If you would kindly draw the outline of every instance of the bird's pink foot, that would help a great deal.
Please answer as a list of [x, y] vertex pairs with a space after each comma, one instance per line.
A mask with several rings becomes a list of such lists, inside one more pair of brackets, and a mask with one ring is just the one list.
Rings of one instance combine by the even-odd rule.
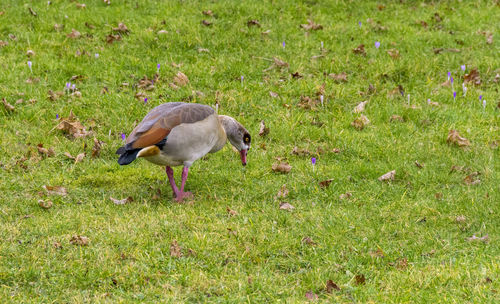
[[193, 196], [194, 195], [190, 192], [177, 192], [179, 193], [174, 193], [174, 200], [179, 203], [183, 201], [185, 199], [191, 199]]

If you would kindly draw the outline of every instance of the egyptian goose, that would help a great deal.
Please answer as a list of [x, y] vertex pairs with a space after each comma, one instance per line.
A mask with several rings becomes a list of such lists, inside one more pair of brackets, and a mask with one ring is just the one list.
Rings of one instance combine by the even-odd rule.
[[[176, 201], [180, 202], [185, 198], [193, 195], [184, 191], [189, 169], [193, 162], [199, 159], [208, 153], [213, 153], [222, 149], [228, 139], [231, 143], [240, 153], [242, 164], [246, 165], [246, 157], [251, 144], [251, 137], [248, 131], [232, 117], [217, 114], [210, 106], [192, 103], [170, 102], [158, 106], [149, 112], [126, 139], [126, 144], [115, 152], [120, 155], [118, 162], [121, 166], [129, 164], [137, 158], [141, 157], [153, 163], [166, 167], [166, 172]], [[177, 188], [174, 178], [172, 167], [183, 165], [181, 187]]]

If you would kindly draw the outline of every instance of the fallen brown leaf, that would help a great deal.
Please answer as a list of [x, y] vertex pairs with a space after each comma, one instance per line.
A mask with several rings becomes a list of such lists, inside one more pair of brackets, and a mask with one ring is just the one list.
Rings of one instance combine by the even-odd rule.
[[179, 72], [174, 76], [173, 80], [176, 85], [180, 87], [187, 85], [189, 83], [189, 79], [188, 78], [184, 73], [180, 72]]
[[213, 12], [210, 10], [206, 10], [208, 11], [202, 11], [202, 14], [208, 16], [213, 16]]
[[64, 95], [64, 92], [60, 91], [52, 92], [54, 91], [50, 90], [48, 92], [48, 99], [52, 101], [56, 101], [57, 100], [62, 96]]
[[305, 156], [313, 154], [309, 151], [310, 150], [298, 148], [296, 145], [292, 150], [292, 154], [300, 156]]
[[78, 154], [75, 158], [75, 163], [77, 163], [83, 161], [84, 157], [85, 159], [86, 154], [85, 152], [83, 153]]
[[73, 113], [74, 112], [70, 111], [70, 115], [66, 118], [61, 118], [60, 122], [56, 127], [56, 129], [61, 130], [74, 138], [80, 138], [85, 137], [91, 134], [91, 132], [86, 131], [85, 127], [78, 121], [76, 117]]
[[59, 242], [54, 242], [53, 245], [54, 248], [57, 249], [61, 249], [62, 248], [62, 244]]
[[206, 20], [202, 20], [202, 22], [201, 23], [206, 26], [211, 26], [212, 24], [212, 22]]
[[99, 140], [96, 138], [94, 138], [94, 145], [93, 145], [91, 157], [94, 158], [98, 157], [100, 154], [100, 153], [102, 146], [103, 142]]
[[116, 34], [110, 34], [105, 37], [107, 43], [110, 44], [111, 44], [116, 41], [121, 41], [122, 39], [122, 37], [120, 35]]
[[45, 185], [42, 187], [46, 190], [48, 195], [57, 195], [66, 196], [67, 194], [67, 189], [61, 186], [49, 186]]
[[306, 238], [305, 236], [302, 240], [302, 243], [306, 243], [305, 244], [314, 246], [318, 244], [317, 243], [313, 241], [311, 237], [306, 236]]
[[390, 119], [390, 122], [402, 122], [404, 121], [402, 117], [398, 115], [392, 115]]
[[85, 9], [86, 7], [86, 5], [82, 3], [76, 3], [76, 8], [81, 9]]
[[11, 105], [11, 104], [7, 102], [5, 98], [2, 98], [2, 102], [6, 110], [10, 111], [14, 111], [15, 109], [15, 107]]
[[284, 210], [292, 210], [296, 208], [290, 204], [286, 202], [282, 202], [281, 204], [280, 202], [279, 209]]
[[464, 179], [464, 183], [468, 185], [475, 185], [480, 183], [482, 181], [477, 177], [481, 174], [478, 172], [472, 172], [471, 174], [467, 175]]
[[319, 182], [320, 187], [323, 188], [328, 188], [331, 183], [333, 180], [334, 179], [329, 179], [327, 180], [326, 180]]
[[77, 235], [73, 235], [70, 240], [70, 244], [81, 246], [85, 246], [89, 245], [90, 241], [89, 237]]
[[258, 20], [252, 19], [253, 20], [249, 20], [247, 23], [248, 28], [249, 27], [254, 26], [261, 27], [261, 26]]
[[271, 97], [276, 98], [280, 97], [279, 96], [277, 93], [270, 91], [269, 93]]
[[352, 197], [352, 193], [348, 192], [345, 193], [340, 195], [339, 198], [341, 200], [348, 199]]
[[111, 29], [115, 32], [123, 33], [124, 34], [129, 33], [129, 31], [127, 27], [124, 23], [120, 23], [119, 22], [118, 27]]
[[465, 223], [467, 219], [466, 216], [462, 215], [460, 215], [456, 217], [455, 220], [458, 223]]
[[469, 146], [470, 146], [470, 144], [469, 140], [463, 137], [461, 137], [457, 130], [452, 130], [454, 129], [450, 130], [448, 134], [447, 141], [450, 144], [454, 144], [460, 147]]
[[110, 201], [111, 199], [113, 203], [117, 205], [123, 205], [130, 202], [133, 202], [133, 198], [130, 196], [124, 199], [119, 200], [114, 198], [110, 196]]
[[473, 68], [469, 73], [464, 75], [464, 81], [466, 84], [471, 83], [475, 85], [480, 85], [481, 83], [481, 81], [479, 73], [477, 69], [478, 68]]
[[301, 96], [300, 99], [299, 104], [298, 102], [297, 106], [304, 109], [316, 110], [316, 107], [320, 101], [311, 99], [309, 96]]
[[333, 79], [338, 82], [346, 82], [348, 81], [347, 77], [347, 73], [346, 72], [342, 72], [338, 74], [331, 73], [327, 76]]
[[419, 168], [423, 168], [424, 166], [424, 165], [420, 163], [416, 160], [415, 162], [414, 162], [417, 167]]
[[265, 136], [269, 133], [269, 129], [270, 128], [266, 127], [264, 120], [261, 120], [260, 125], [259, 136]]
[[43, 155], [46, 155], [47, 157], [51, 157], [55, 156], [55, 152], [54, 152], [53, 148], [51, 148], [47, 149], [43, 147], [43, 143], [42, 145], [41, 143], [37, 145], [38, 152]]
[[238, 213], [237, 211], [233, 210], [227, 206], [226, 209], [227, 213], [231, 216], [235, 216], [239, 214]]
[[75, 160], [75, 156], [74, 158], [69, 152], [64, 152], [64, 155], [69, 158], [73, 160]]
[[408, 262], [406, 258], [401, 258], [400, 260], [399, 258], [396, 264], [396, 268], [400, 270], [405, 270], [407, 268], [408, 264]]
[[288, 68], [289, 66], [290, 65], [286, 62], [276, 57], [273, 57], [274, 65], [280, 68]]
[[355, 276], [355, 281], [357, 285], [361, 285], [365, 284], [366, 279], [364, 275], [363, 274], [359, 274]]
[[396, 170], [391, 170], [393, 171], [387, 172], [387, 173], [383, 175], [378, 178], [379, 181], [391, 181], [395, 179]]
[[353, 112], [356, 113], [360, 113], [364, 111], [365, 109], [365, 107], [368, 102], [369, 101], [364, 101], [360, 103], [354, 108]]
[[38, 204], [41, 208], [46, 209], [50, 209], [53, 205], [52, 201], [48, 200], [49, 201], [38, 200]]
[[375, 258], [384, 258], [385, 256], [385, 255], [382, 249], [378, 247], [376, 251], [371, 251], [369, 252], [370, 256], [374, 257]]
[[361, 115], [361, 116], [355, 119], [351, 124], [352, 126], [358, 130], [363, 130], [365, 126], [369, 124], [370, 122], [368, 118], [364, 115]]
[[292, 78], [297, 79], [299, 79], [303, 77], [299, 72], [294, 72], [296, 73], [291, 73], [292, 77]]
[[272, 165], [272, 169], [274, 172], [285, 173], [285, 174], [290, 172], [292, 168], [288, 163], [284, 162], [279, 162], [281, 163], [276, 163]]
[[359, 45], [351, 51], [353, 51], [353, 53], [361, 55], [366, 56], [366, 52], [364, 46], [365, 48], [364, 44], [361, 44]]
[[4, 47], [8, 45], [9, 43], [6, 41], [4, 41], [0, 40], [0, 47]]
[[181, 248], [178, 244], [176, 240], [173, 240], [170, 246], [170, 255], [173, 257], [179, 258], [182, 257], [182, 253]]
[[387, 52], [392, 58], [397, 59], [400, 57], [400, 54], [398, 50], [396, 49], [390, 49], [388, 50], [387, 51]]
[[80, 37], [81, 37], [81, 33], [78, 31], [74, 29], [73, 28], [71, 32], [67, 34], [67, 37], [74, 39], [76, 39]]
[[28, 9], [31, 15], [35, 16], [36, 18], [37, 14], [30, 6]]
[[313, 20], [308, 19], [307, 22], [307, 24], [301, 24], [300, 27], [307, 30], [319, 30], [323, 29], [323, 26], [312, 21]]
[[328, 293], [332, 293], [333, 289], [334, 290], [340, 291], [341, 289], [338, 285], [331, 280], [328, 280], [326, 284], [326, 292]]

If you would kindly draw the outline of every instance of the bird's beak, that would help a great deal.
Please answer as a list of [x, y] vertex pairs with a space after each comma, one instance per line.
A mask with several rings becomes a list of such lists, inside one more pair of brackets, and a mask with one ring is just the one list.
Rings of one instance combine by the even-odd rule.
[[247, 162], [246, 155], [247, 157], [247, 150], [244, 149], [240, 151], [240, 155], [243, 167], [244, 166], [246, 166]]

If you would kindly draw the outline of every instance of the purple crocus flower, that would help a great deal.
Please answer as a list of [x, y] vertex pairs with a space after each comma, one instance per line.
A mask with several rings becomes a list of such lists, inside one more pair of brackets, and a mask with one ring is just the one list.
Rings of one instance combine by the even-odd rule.
[[282, 42], [282, 47], [285, 48], [286, 44], [285, 45], [285, 41]]
[[159, 72], [160, 68], [160, 67], [161, 66], [159, 62], [157, 65], [157, 72]]
[[450, 80], [451, 74], [451, 72], [448, 72], [448, 80]]
[[453, 97], [455, 100], [457, 93], [456, 95], [456, 91], [454, 91], [453, 93]]
[[32, 70], [32, 63], [33, 62], [29, 61], [27, 63], [30, 70], [31, 72]]
[[479, 98], [480, 102], [482, 99], [482, 95], [480, 95]]
[[311, 158], [312, 165], [315, 165], [316, 161], [316, 158], [314, 157]]
[[96, 59], [99, 58], [99, 54], [97, 53], [95, 53], [95, 57]]
[[241, 83], [243, 86], [244, 77], [245, 76], [241, 75]]
[[323, 49], [324, 45], [323, 41], [321, 41], [321, 49]]
[[56, 119], [59, 119], [59, 115], [57, 113], [56, 115]]
[[72, 88], [73, 91], [76, 90], [76, 86], [74, 83], [71, 88]]
[[70, 89], [71, 83], [69, 82], [67, 82], [65, 87], [68, 91]]
[[375, 47], [378, 49], [380, 46], [380, 42], [376, 41], [375, 43]]
[[123, 141], [124, 140], [126, 139], [126, 135], [123, 133], [121, 133], [121, 137]]
[[146, 104], [148, 100], [147, 96], [144, 100], [145, 105]]
[[361, 29], [362, 26], [362, 22], [360, 21], [359, 20], [358, 24]]
[[466, 68], [466, 65], [461, 65], [462, 72], [463, 70], [465, 73]]

